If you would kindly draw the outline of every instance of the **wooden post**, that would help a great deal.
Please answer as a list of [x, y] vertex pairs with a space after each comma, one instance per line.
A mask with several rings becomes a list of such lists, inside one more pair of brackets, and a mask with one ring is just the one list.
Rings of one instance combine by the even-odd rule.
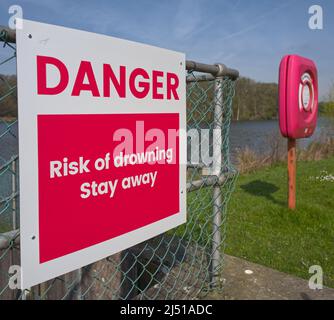
[[288, 141], [288, 203], [289, 209], [294, 210], [295, 210], [296, 206], [296, 153], [296, 139], [289, 138]]

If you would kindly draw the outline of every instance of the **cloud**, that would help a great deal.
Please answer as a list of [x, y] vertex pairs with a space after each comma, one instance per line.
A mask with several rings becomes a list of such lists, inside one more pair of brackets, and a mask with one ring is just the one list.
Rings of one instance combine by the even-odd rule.
[[219, 40], [224, 40], [228, 40], [238, 36], [243, 35], [255, 29], [259, 26], [263, 24], [270, 15], [279, 11], [292, 5], [297, 0], [289, 0], [289, 2], [279, 6], [273, 8], [257, 17], [256, 16], [256, 21], [254, 21], [249, 25], [237, 31], [224, 36]]
[[201, 25], [202, 19], [202, 11], [200, 6], [199, 1], [189, 0], [180, 0], [175, 16], [174, 20], [173, 27], [174, 34], [177, 39], [181, 39], [188, 36], [196, 30]]

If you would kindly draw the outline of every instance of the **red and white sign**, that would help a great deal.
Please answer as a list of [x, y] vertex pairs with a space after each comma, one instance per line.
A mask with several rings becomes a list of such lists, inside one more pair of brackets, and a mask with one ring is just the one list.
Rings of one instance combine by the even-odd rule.
[[21, 276], [21, 285], [24, 289], [84, 266], [123, 250], [180, 225], [186, 221], [186, 136], [182, 133], [186, 131], [185, 54], [96, 34], [24, 20], [24, 29], [17, 30], [17, 56], [19, 124], [20, 180]]

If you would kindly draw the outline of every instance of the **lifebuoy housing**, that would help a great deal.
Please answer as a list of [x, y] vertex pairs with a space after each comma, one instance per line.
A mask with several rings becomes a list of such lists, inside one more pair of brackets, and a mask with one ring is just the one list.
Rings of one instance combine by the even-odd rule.
[[280, 129], [283, 136], [294, 139], [305, 138], [310, 137], [315, 131], [317, 122], [318, 104], [318, 78], [316, 65], [312, 60], [296, 55], [287, 55], [282, 60], [280, 65], [279, 82], [279, 115]]

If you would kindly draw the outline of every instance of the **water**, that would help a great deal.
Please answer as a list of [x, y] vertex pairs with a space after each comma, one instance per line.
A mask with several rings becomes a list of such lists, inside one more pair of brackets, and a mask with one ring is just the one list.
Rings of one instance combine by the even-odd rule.
[[[267, 120], [263, 121], [249, 121], [233, 122], [231, 126], [230, 137], [230, 142], [232, 157], [232, 159], [237, 149], [243, 149], [247, 147], [259, 153], [266, 153], [270, 147], [270, 140], [275, 137], [280, 136], [278, 120]], [[323, 133], [334, 137], [334, 119], [326, 118], [323, 117], [318, 119], [317, 129], [313, 136], [307, 139], [299, 139], [299, 147], [304, 148], [313, 141], [319, 139]]]
[[[266, 153], [270, 147], [270, 140], [274, 137], [281, 136], [279, 130], [277, 120], [267, 120], [263, 121], [246, 121], [234, 122], [231, 124], [230, 139], [230, 149], [233, 157], [237, 149], [243, 149], [247, 147], [260, 153]], [[0, 138], [0, 164], [2, 164], [10, 159], [14, 155], [18, 153], [17, 136], [17, 124], [16, 122], [4, 136]], [[311, 138], [299, 140], [299, 147], [304, 148], [311, 142], [320, 138], [323, 133], [334, 136], [334, 119], [321, 117], [318, 121], [318, 126], [316, 132]], [[6, 126], [4, 123], [0, 123], [0, 136], [6, 130]]]

